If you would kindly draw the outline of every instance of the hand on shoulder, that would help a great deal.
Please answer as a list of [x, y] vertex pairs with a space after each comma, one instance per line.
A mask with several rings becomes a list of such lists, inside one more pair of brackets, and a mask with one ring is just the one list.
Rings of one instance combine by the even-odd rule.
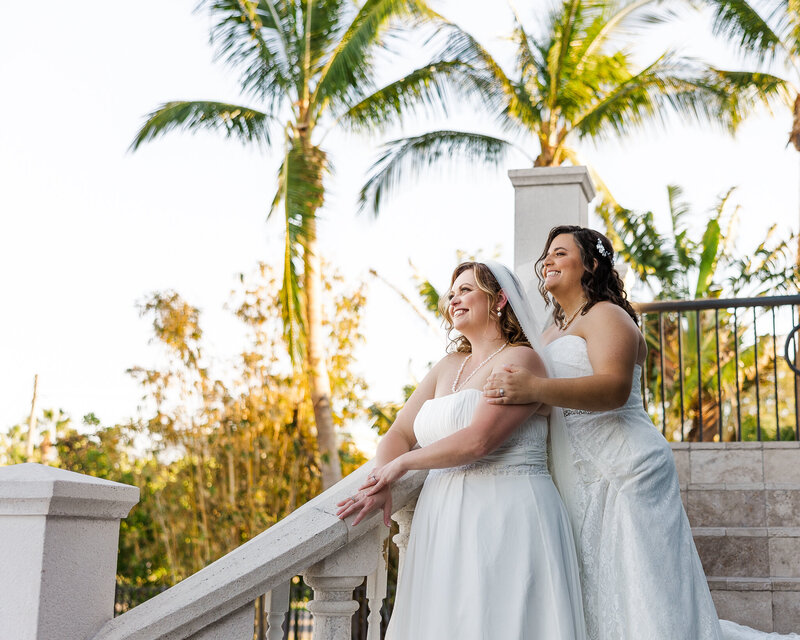
[[537, 352], [529, 346], [523, 345], [512, 345], [504, 351], [500, 356], [492, 369], [493, 371], [507, 367], [516, 367], [526, 369], [538, 376], [546, 376], [546, 371], [543, 360]]

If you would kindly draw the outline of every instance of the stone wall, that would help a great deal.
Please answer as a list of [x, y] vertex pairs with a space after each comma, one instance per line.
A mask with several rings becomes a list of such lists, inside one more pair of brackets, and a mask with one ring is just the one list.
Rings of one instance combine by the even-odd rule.
[[672, 447], [681, 484], [682, 497], [693, 531], [694, 537], [720, 617], [767, 631], [788, 632], [800, 630], [800, 442], [746, 442], [742, 443], [673, 443]]

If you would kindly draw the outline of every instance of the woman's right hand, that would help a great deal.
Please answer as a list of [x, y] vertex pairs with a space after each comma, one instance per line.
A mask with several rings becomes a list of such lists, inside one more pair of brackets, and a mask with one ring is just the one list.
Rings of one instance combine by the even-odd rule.
[[351, 525], [355, 526], [371, 513], [377, 509], [383, 509], [383, 519], [384, 523], [388, 528], [391, 524], [392, 504], [391, 491], [388, 485], [369, 496], [366, 491], [360, 491], [337, 504], [339, 508], [336, 515], [341, 519], [346, 518], [357, 512], [357, 514]]
[[483, 388], [483, 394], [486, 401], [491, 404], [530, 404], [542, 401], [537, 395], [539, 378], [530, 371], [516, 365], [506, 365], [493, 370]]

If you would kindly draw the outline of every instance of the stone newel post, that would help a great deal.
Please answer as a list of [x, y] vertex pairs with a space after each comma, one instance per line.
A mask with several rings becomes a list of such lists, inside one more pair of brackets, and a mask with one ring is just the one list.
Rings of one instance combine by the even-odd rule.
[[0, 636], [22, 640], [87, 640], [113, 615], [119, 522], [139, 500], [139, 488], [32, 463], [0, 467]]
[[595, 197], [595, 190], [585, 166], [531, 168], [509, 171], [509, 177], [515, 189], [514, 270], [520, 278], [539, 318], [544, 319], [544, 304], [538, 292], [538, 282], [534, 270], [534, 265], [544, 247], [548, 232], [552, 227], [563, 224], [588, 226], [588, 203]]

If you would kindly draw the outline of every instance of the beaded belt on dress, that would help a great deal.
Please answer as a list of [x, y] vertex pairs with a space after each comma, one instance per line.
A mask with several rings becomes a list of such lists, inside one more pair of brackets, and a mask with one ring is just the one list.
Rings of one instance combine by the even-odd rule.
[[513, 465], [492, 463], [482, 463], [481, 461], [465, 465], [454, 467], [439, 469], [434, 469], [429, 472], [429, 476], [431, 475], [461, 473], [471, 475], [522, 475], [549, 476], [549, 471], [546, 464], [517, 464]]
[[593, 411], [587, 410], [574, 409], [565, 408], [563, 411], [564, 416], [579, 415], [595, 413]]

